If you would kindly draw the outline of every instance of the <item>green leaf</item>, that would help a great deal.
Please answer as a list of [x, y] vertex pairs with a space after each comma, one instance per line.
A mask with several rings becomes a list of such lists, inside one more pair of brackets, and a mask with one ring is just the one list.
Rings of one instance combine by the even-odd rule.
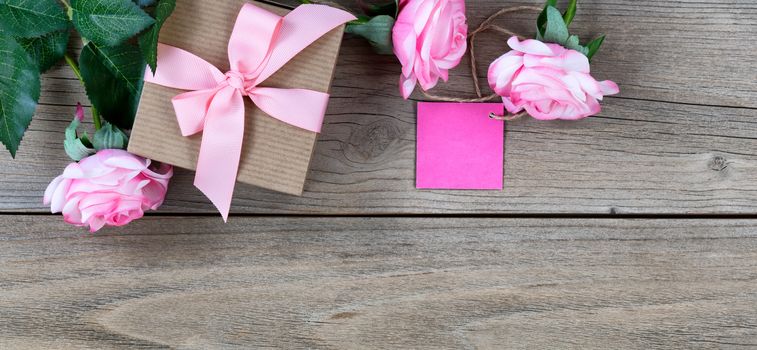
[[128, 137], [118, 128], [108, 122], [104, 122], [103, 125], [95, 134], [92, 142], [96, 150], [113, 149], [126, 149], [128, 142]]
[[546, 27], [547, 19], [547, 9], [550, 7], [556, 7], [557, 3], [557, 0], [547, 0], [544, 8], [540, 14], [537, 20], [537, 40], [541, 40], [540, 38], [544, 36]]
[[585, 55], [587, 55], [588, 51], [588, 49], [580, 44], [579, 39], [579, 37], [575, 35], [571, 35], [566, 42], [564, 46], [566, 48], [578, 51]]
[[36, 108], [40, 93], [40, 74], [36, 63], [32, 60], [24, 49], [11, 37], [7, 35], [0, 35], [0, 57], [4, 57], [0, 65], [0, 139], [14, 158], [23, 136], [31, 121]]
[[137, 5], [143, 8], [146, 7], [154, 5], [154, 2], [155, 4], [156, 0], [133, 0]]
[[84, 144], [82, 140], [75, 138], [77, 139], [68, 140], [68, 139], [64, 141], [64, 149], [67, 155], [74, 161], [79, 161], [96, 153], [95, 150], [88, 147]]
[[567, 41], [566, 39], [565, 47], [569, 49], [576, 49], [576, 47], [580, 47], [580, 40], [578, 36], [576, 35], [570, 35], [568, 39]]
[[80, 58], [81, 72], [89, 99], [106, 120], [124, 129], [132, 128], [143, 84], [144, 72], [146, 65], [137, 46], [128, 44], [112, 47], [99, 47], [93, 41], [83, 48]]
[[564, 22], [566, 26], [569, 26], [573, 20], [576, 14], [577, 8], [577, 0], [570, 0], [570, 3], [568, 8], [564, 14], [563, 15]]
[[377, 53], [388, 55], [393, 54], [392, 29], [396, 20], [392, 17], [387, 15], [382, 15], [370, 19], [367, 23], [361, 24], [351, 24], [346, 27], [345, 31], [367, 39]]
[[86, 132], [81, 138], [77, 137], [77, 129], [81, 122], [76, 118], [74, 118], [65, 131], [64, 149], [66, 153], [72, 160], [77, 161], [96, 153], [96, 149], [91, 148]]
[[80, 141], [82, 142], [85, 147], [89, 148], [93, 148], [93, 146], [86, 132], [84, 134], [79, 137]]
[[556, 44], [564, 45], [567, 41], [569, 37], [569, 33], [562, 16], [556, 7], [547, 7], [547, 18], [546, 29], [543, 38], [545, 42], [558, 43]]
[[68, 28], [68, 17], [57, 0], [0, 0], [0, 29], [13, 36], [30, 38], [37, 37], [56, 31], [62, 30]]
[[596, 54], [603, 43], [605, 39], [606, 35], [601, 35], [588, 43], [586, 46], [587, 51], [586, 56], [591, 60], [595, 54]]
[[70, 34], [68, 30], [63, 30], [50, 33], [44, 36], [35, 38], [21, 38], [17, 39], [18, 43], [22, 46], [37, 64], [39, 68], [40, 72], [45, 72], [53, 66], [63, 58], [68, 44]]
[[155, 9], [155, 24], [148, 30], [139, 37], [139, 46], [145, 60], [149, 65], [153, 73], [157, 70], [157, 52], [159, 33], [163, 25], [175, 9], [176, 0], [160, 0]]
[[73, 23], [83, 37], [102, 46], [115, 46], [120, 44], [144, 30], [155, 22], [151, 17], [130, 0], [72, 0], [71, 5], [73, 9]]

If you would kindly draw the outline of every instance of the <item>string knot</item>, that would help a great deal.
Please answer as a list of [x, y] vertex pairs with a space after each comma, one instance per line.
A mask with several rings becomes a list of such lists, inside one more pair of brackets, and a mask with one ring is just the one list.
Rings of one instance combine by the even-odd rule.
[[[510, 36], [523, 37], [505, 28], [493, 24], [495, 19], [505, 14], [520, 11], [542, 11], [543, 9], [539, 7], [529, 6], [514, 6], [501, 9], [483, 21], [480, 26], [468, 34], [469, 47], [470, 65], [471, 75], [476, 94], [475, 98], [464, 98], [435, 95], [429, 93], [421, 89], [421, 93], [427, 98], [435, 101], [454, 102], [475, 103], [491, 101], [499, 97], [496, 93], [484, 96], [482, 92], [478, 75], [477, 58], [475, 44], [477, 35], [483, 32], [491, 30]], [[517, 114], [500, 116], [492, 113], [489, 118], [498, 120], [511, 121], [527, 115], [526, 111]]]

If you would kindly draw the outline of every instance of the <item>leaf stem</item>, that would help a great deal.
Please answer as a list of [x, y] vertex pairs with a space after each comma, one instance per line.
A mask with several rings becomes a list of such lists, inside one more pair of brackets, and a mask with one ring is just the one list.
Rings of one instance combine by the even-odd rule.
[[73, 9], [69, 3], [68, 0], [60, 0], [63, 4], [66, 9], [67, 14], [69, 18], [69, 20], [72, 20], [73, 18]]
[[[65, 54], [64, 57], [65, 61], [71, 68], [74, 74], [79, 80], [82, 86], [86, 86], [80, 70], [78, 64], [69, 54]], [[94, 106], [91, 106], [91, 111], [94, 124], [96, 130], [100, 130], [102, 126], [102, 122], [100, 114]]]
[[79, 68], [78, 63], [68, 54], [64, 54], [64, 58], [66, 62], [71, 68], [76, 77], [78, 78], [82, 85], [84, 85], [84, 81]]
[[100, 114], [94, 106], [92, 106], [91, 109], [94, 124], [95, 128], [96, 131], [101, 129], [102, 127], [102, 123]]

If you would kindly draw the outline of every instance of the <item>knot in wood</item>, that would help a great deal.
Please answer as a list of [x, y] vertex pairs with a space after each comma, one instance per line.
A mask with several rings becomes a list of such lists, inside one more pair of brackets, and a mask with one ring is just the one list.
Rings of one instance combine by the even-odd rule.
[[396, 142], [401, 139], [402, 133], [399, 127], [392, 120], [380, 120], [370, 124], [359, 127], [351, 134], [349, 141], [344, 150], [345, 156], [353, 161], [366, 161], [378, 159], [382, 155]]
[[721, 156], [715, 156], [711, 158], [708, 165], [711, 170], [719, 172], [725, 170], [728, 166], [728, 162], [726, 158]]

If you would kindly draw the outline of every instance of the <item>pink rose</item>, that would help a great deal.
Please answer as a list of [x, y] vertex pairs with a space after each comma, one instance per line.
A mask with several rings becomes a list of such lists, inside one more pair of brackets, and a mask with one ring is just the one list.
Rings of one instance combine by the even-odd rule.
[[101, 151], [78, 162], [69, 164], [63, 174], [52, 181], [45, 192], [44, 201], [46, 205], [51, 204], [52, 213], [62, 212], [66, 222], [78, 226], [89, 226], [91, 232], [97, 231], [104, 226], [123, 226], [136, 219], [141, 218], [146, 210], [156, 210], [163, 202], [169, 181], [173, 174], [172, 166], [162, 165], [158, 167], [151, 166], [151, 161], [131, 154], [122, 150], [110, 149]]
[[400, 12], [397, 20], [393, 28], [393, 37], [394, 51], [402, 65], [402, 75], [400, 79], [400, 89], [403, 97], [407, 99], [413, 91], [418, 81], [422, 88], [426, 90], [433, 88], [441, 77], [444, 81], [448, 81], [448, 70], [457, 66], [460, 62], [467, 49], [467, 33], [468, 27], [466, 21], [464, 0], [401, 0], [400, 5]]
[[578, 51], [566, 49], [558, 44], [546, 44], [537, 40], [519, 41], [517, 37], [512, 37], [507, 41], [512, 50], [501, 57], [491, 64], [488, 76], [489, 84], [498, 95], [502, 96], [505, 107], [512, 114], [520, 113], [524, 109], [536, 119], [545, 120], [563, 119], [568, 120], [580, 119], [599, 113], [601, 109], [599, 102], [605, 96], [619, 93], [619, 87], [612, 81], [597, 82], [590, 74], [590, 65], [587, 57]]

